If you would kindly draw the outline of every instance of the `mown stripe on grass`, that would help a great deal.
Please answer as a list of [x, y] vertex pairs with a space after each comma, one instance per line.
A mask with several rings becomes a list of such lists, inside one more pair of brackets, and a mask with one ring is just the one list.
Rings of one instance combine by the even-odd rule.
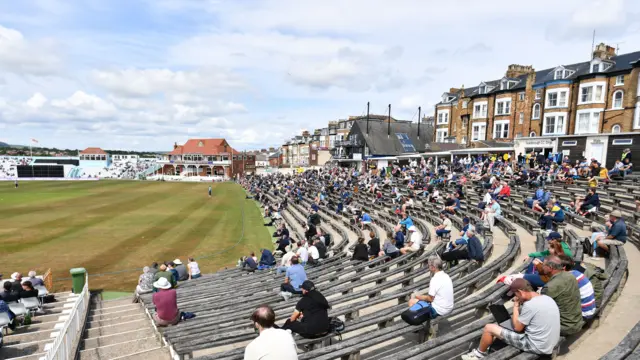
[[[178, 211], [172, 215], [161, 219], [151, 225], [151, 227], [141, 232], [136, 233], [127, 238], [120, 240], [112, 247], [103, 251], [97, 255], [89, 259], [85, 260], [86, 266], [92, 274], [118, 270], [117, 262], [122, 259], [130, 255], [135, 255], [146, 246], [150, 246], [150, 244], [160, 236], [180, 226], [182, 222], [196, 211], [206, 206], [209, 201], [204, 199], [197, 199]], [[139, 257], [144, 257], [141, 253]], [[141, 267], [146, 264], [140, 264]]]
[[64, 227], [59, 231], [54, 231], [49, 233], [45, 230], [60, 229], [57, 225], [61, 223], [61, 219], [56, 219], [34, 225], [29, 228], [29, 232], [33, 232], [36, 234], [44, 234], [44, 236], [38, 236], [32, 239], [28, 237], [22, 237], [16, 241], [8, 240], [2, 240], [2, 246], [7, 252], [24, 251], [44, 243], [54, 241], [59, 238], [67, 236], [107, 221], [116, 216], [135, 211], [141, 208], [160, 201], [165, 198], [159, 194], [154, 192], [126, 198], [126, 200], [108, 204], [91, 209], [83, 213], [83, 217], [77, 216], [71, 216], [65, 220]]

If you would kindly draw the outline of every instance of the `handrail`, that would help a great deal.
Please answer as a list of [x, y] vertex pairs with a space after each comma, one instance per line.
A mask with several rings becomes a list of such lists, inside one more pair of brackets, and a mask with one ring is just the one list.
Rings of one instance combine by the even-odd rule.
[[80, 339], [84, 325], [85, 319], [89, 306], [90, 295], [88, 285], [88, 275], [85, 275], [85, 284], [82, 291], [73, 306], [68, 318], [61, 329], [52, 346], [46, 352], [45, 360], [69, 360], [75, 358], [75, 349]]

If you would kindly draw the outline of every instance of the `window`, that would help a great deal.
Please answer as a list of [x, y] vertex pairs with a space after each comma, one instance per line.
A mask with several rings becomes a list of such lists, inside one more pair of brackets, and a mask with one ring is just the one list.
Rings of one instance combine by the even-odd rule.
[[462, 102], [462, 106], [463, 108], [467, 108], [468, 104], [468, 102], [469, 101], [465, 100]]
[[596, 64], [592, 64], [591, 71], [591, 73], [595, 73], [599, 72], [600, 66], [600, 64], [598, 63]]
[[615, 85], [618, 86], [624, 85], [624, 75], [617, 75], [616, 78]]
[[619, 124], [618, 126], [617, 124], [613, 126], [611, 130], [612, 133], [616, 134], [621, 132], [621, 128]]
[[604, 102], [604, 90], [605, 82], [596, 82], [592, 83], [585, 84], [580, 86], [580, 95], [578, 104], [599, 103]]
[[520, 92], [519, 94], [518, 92], [518, 100], [520, 101], [524, 101], [525, 99], [525, 94], [524, 92]]
[[567, 102], [569, 90], [565, 88], [560, 89], [555, 89], [547, 91], [547, 97], [546, 108], [563, 107], [567, 107]]
[[520, 112], [519, 115], [519, 124], [523, 124], [524, 122], [524, 112]]
[[498, 99], [496, 103], [496, 115], [509, 115], [510, 111], [511, 99]]
[[438, 124], [448, 124], [449, 122], [449, 110], [439, 110], [438, 113]]
[[531, 131], [533, 132], [530, 132], [529, 137], [535, 137], [537, 136], [535, 131]]
[[495, 121], [494, 126], [494, 131], [493, 135], [494, 139], [504, 138], [508, 138], [509, 136], [509, 120], [498, 120], [500, 121]]
[[613, 108], [616, 109], [622, 109], [623, 107], [623, 91], [621, 90], [617, 90], [619, 91], [614, 92], [613, 97]]
[[571, 141], [564, 141], [562, 142], [562, 146], [575, 146], [577, 145], [577, 141], [575, 140]]
[[540, 119], [540, 116], [541, 108], [540, 104], [534, 104], [532, 112], [532, 119]]
[[436, 142], [444, 142], [444, 140], [447, 136], [448, 138], [448, 129], [437, 129], [436, 132]]
[[473, 119], [480, 118], [486, 118], [487, 116], [487, 102], [485, 101], [486, 102], [482, 102], [476, 103], [474, 105]]
[[543, 135], [561, 135], [565, 133], [564, 127], [565, 123], [566, 113], [553, 113], [545, 116], [543, 127]]
[[476, 123], [478, 124], [473, 124], [472, 129], [472, 141], [485, 140], [486, 136], [486, 123]]
[[555, 71], [554, 80], [562, 79], [564, 77], [563, 74], [563, 69], [558, 69]]
[[535, 96], [535, 100], [540, 100], [542, 96], [542, 89], [536, 89]]
[[485, 94], [487, 89], [488, 88], [484, 85], [480, 86], [479, 85], [478, 92], [480, 94]]
[[633, 139], [615, 139], [614, 141], [613, 139], [612, 145], [623, 145], [627, 146], [628, 145], [632, 145], [633, 141]]

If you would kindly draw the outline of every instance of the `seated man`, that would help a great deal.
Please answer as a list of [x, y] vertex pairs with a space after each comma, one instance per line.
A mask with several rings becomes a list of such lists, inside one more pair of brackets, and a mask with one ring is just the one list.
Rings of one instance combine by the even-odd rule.
[[276, 264], [276, 260], [272, 253], [267, 249], [261, 249], [261, 257], [259, 262], [258, 267], [259, 270], [268, 269], [275, 265]]
[[368, 225], [372, 223], [372, 219], [368, 213], [363, 211], [360, 221], [361, 227], [363, 230], [365, 225]]
[[488, 227], [492, 233], [495, 223], [495, 219], [501, 219], [502, 217], [501, 212], [501, 208], [500, 204], [496, 200], [492, 198], [490, 206], [486, 208], [482, 214], [481, 218], [484, 222], [484, 225]]
[[497, 324], [487, 324], [484, 328], [479, 347], [468, 354], [462, 356], [462, 360], [474, 360], [481, 359], [488, 355], [488, 350], [496, 338], [522, 351], [542, 355], [550, 355], [560, 338], [560, 313], [557, 305], [549, 296], [541, 295], [534, 291], [529, 283], [523, 279], [515, 279], [510, 286], [510, 291], [514, 296], [513, 313], [511, 319], [514, 332]]
[[539, 222], [543, 229], [548, 230], [553, 230], [553, 223], [560, 223], [564, 222], [564, 212], [560, 203], [556, 202], [545, 214], [541, 216]]
[[308, 247], [308, 254], [309, 252], [308, 263], [311, 265], [317, 265], [319, 264], [320, 254], [318, 249], [315, 245], [315, 242], [318, 241], [317, 238], [315, 240], [311, 240], [313, 241], [312, 245]]
[[[594, 317], [596, 312], [596, 301], [594, 287], [586, 274], [576, 269], [573, 259], [564, 254], [557, 255], [562, 263], [564, 270], [570, 273], [575, 277], [578, 284], [581, 302], [582, 317], [585, 321]], [[583, 267], [582, 271], [586, 271]]]
[[429, 307], [431, 310], [431, 318], [434, 319], [438, 316], [444, 316], [450, 313], [454, 307], [454, 298], [453, 285], [451, 279], [443, 270], [443, 261], [436, 256], [431, 256], [428, 260], [428, 266], [431, 277], [427, 295], [420, 295], [414, 292], [408, 303], [410, 308], [419, 303], [424, 307]]
[[182, 262], [180, 259], [175, 259], [173, 262], [175, 266], [175, 268], [174, 268], [178, 275], [178, 281], [185, 281], [189, 279], [189, 273], [187, 268]]
[[525, 204], [530, 208], [533, 209], [535, 204], [541, 200], [542, 200], [544, 193], [544, 189], [543, 189], [539, 186], [538, 186], [533, 197], [530, 197], [525, 200]]
[[291, 259], [296, 256], [294, 251], [289, 251], [282, 256], [280, 265], [276, 270], [276, 274], [278, 275], [286, 271], [292, 264]]
[[251, 320], [258, 331], [260, 335], [247, 345], [244, 352], [244, 360], [251, 360], [273, 359], [290, 360], [298, 360], [295, 342], [290, 332], [282, 329], [278, 329], [274, 326], [275, 320], [275, 314], [272, 308], [267, 305], [261, 305], [251, 316]]
[[294, 256], [291, 260], [292, 265], [286, 270], [285, 278], [284, 282], [281, 286], [281, 295], [286, 301], [294, 294], [302, 294], [300, 287], [307, 278], [306, 273], [303, 266], [299, 264], [299, 260], [297, 256]]
[[172, 285], [165, 277], [161, 277], [158, 281], [154, 282], [153, 286], [160, 291], [153, 294], [153, 302], [156, 307], [156, 312], [153, 317], [157, 325], [162, 327], [177, 324], [180, 320], [180, 313], [177, 306], [177, 294], [175, 289], [172, 289]]
[[17, 302], [20, 298], [19, 292], [16, 292], [12, 291], [12, 282], [8, 281], [7, 281], [3, 283], [3, 290], [0, 294], [0, 300], [2, 300], [6, 302], [6, 303]]
[[564, 336], [572, 335], [580, 331], [584, 323], [582, 315], [581, 300], [579, 286], [575, 278], [571, 273], [564, 271], [561, 260], [556, 256], [549, 256], [544, 260], [542, 268], [541, 275], [545, 275], [549, 276], [549, 280], [542, 289], [541, 293], [550, 297], [555, 301], [560, 311], [560, 333]]
[[30, 281], [24, 281], [22, 284], [22, 290], [20, 293], [20, 298], [22, 299], [38, 297], [38, 290], [35, 289]]
[[313, 246], [317, 249], [319, 257], [319, 259], [325, 259], [327, 256], [327, 248], [324, 242], [319, 238], [315, 238], [313, 242]]
[[464, 217], [463, 220], [463, 227], [459, 235], [461, 238], [454, 241], [456, 242], [450, 241], [447, 250], [453, 250], [453, 249], [462, 245], [466, 245], [468, 240], [467, 233], [468, 230], [472, 230], [475, 231], [474, 225], [470, 224], [470, 220], [468, 217]]
[[249, 272], [253, 272], [258, 269], [258, 264], [255, 260], [255, 259], [252, 252], [249, 256], [244, 258], [241, 265], [242, 269]]
[[405, 246], [400, 250], [401, 254], [405, 254], [409, 252], [417, 252], [422, 245], [422, 235], [415, 226], [408, 227], [409, 237], [408, 243], [405, 243]]
[[447, 214], [444, 211], [439, 214], [441, 221], [442, 219], [442, 224], [437, 226], [435, 229], [435, 232], [437, 236], [442, 237], [445, 235], [450, 233], [452, 228], [452, 224]]
[[318, 291], [310, 280], [305, 280], [301, 285], [302, 298], [298, 302], [292, 315], [281, 328], [297, 333], [304, 338], [315, 338], [326, 335], [329, 332], [330, 324], [328, 313], [330, 306], [323, 294]]
[[173, 287], [175, 287], [176, 283], [172, 274], [172, 273], [167, 270], [167, 265], [163, 264], [159, 267], [160, 271], [156, 272], [153, 279], [155, 284], [160, 278], [166, 278], [172, 286]]
[[443, 253], [441, 257], [443, 261], [451, 262], [452, 261], [456, 262], [459, 260], [474, 260], [478, 262], [484, 262], [484, 257], [482, 245], [479, 239], [475, 236], [475, 232], [472, 230], [468, 230], [467, 233], [468, 240], [466, 249], [457, 249], [449, 251]]
[[34, 287], [37, 286], [44, 286], [44, 283], [42, 279], [35, 276], [37, 274], [35, 270], [31, 270], [28, 274], [28, 278], [23, 279], [23, 281], [30, 281]]
[[596, 257], [596, 247], [603, 249], [607, 254], [609, 251], [609, 246], [623, 246], [627, 240], [627, 228], [621, 213], [619, 210], [615, 210], [609, 214], [609, 222], [611, 225], [606, 233], [601, 232], [595, 233], [592, 236], [594, 251], [593, 256]]

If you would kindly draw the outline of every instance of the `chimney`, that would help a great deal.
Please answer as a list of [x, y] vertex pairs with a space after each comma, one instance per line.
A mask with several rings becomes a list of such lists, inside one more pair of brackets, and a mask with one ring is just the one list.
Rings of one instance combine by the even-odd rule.
[[515, 78], [522, 75], [530, 74], [535, 72], [533, 66], [529, 65], [528, 66], [524, 65], [514, 64], [510, 64], [512, 65], [509, 65], [505, 75], [508, 78]]
[[305, 137], [309, 137], [310, 135], [309, 131], [305, 130], [302, 132], [302, 136]]
[[596, 47], [593, 52], [593, 58], [599, 58], [603, 60], [608, 60], [615, 56], [616, 56], [616, 49], [603, 43], [599, 43]]
[[176, 141], [174, 144], [174, 148], [173, 146], [174, 150], [178, 147], [177, 142]]
[[455, 93], [461, 90], [458, 88], [452, 88], [454, 87], [450, 88], [449, 93]]

